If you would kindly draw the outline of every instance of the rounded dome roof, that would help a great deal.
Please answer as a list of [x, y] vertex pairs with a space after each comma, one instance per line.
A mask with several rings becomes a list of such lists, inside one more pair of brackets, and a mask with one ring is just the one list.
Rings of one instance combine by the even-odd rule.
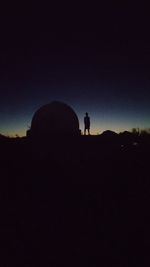
[[71, 107], [64, 103], [56, 101], [50, 103], [43, 106], [36, 111], [33, 117], [31, 125], [31, 134], [36, 135], [47, 135], [66, 134], [75, 135], [79, 134], [79, 123], [77, 115]]

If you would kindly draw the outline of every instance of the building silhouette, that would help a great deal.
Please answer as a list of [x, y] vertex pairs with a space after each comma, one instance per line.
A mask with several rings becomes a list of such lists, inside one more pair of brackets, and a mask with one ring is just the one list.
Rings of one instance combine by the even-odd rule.
[[29, 130], [27, 132], [27, 136], [38, 137], [46, 137], [54, 135], [63, 135], [76, 136], [80, 134], [79, 125], [79, 121], [77, 116], [73, 109], [71, 107], [64, 103], [56, 101], [54, 101], [39, 108], [35, 113], [32, 119], [31, 126]]

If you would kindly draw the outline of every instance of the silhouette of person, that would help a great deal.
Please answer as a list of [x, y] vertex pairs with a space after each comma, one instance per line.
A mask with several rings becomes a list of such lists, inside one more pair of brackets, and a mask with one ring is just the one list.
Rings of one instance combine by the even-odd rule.
[[84, 135], [86, 135], [86, 129], [88, 131], [88, 135], [90, 135], [90, 116], [89, 118], [87, 111], [85, 114], [86, 116], [84, 118]]

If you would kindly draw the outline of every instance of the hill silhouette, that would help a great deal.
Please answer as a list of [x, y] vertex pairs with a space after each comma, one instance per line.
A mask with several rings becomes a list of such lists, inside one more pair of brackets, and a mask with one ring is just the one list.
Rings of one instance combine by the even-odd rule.
[[136, 267], [142, 264], [148, 252], [148, 230], [147, 217], [150, 203], [149, 164], [150, 137], [145, 139], [140, 136], [135, 141], [139, 144], [134, 146], [134, 135], [132, 139], [128, 134], [116, 134], [108, 131], [99, 136], [53, 137], [48, 140], [44, 138], [40, 140], [29, 138], [0, 138], [1, 183], [0, 187], [2, 200], [2, 210], [3, 214], [1, 218], [3, 238], [3, 246], [2, 253], [4, 262], [9, 264], [15, 261], [17, 266], [22, 266], [23, 262], [40, 266], [111, 266], [115, 264], [119, 266], [128, 266], [129, 256], [133, 259]]

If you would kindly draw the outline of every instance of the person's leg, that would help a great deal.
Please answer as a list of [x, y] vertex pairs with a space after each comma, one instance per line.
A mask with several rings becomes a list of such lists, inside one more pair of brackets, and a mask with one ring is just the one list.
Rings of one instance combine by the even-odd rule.
[[88, 135], [90, 135], [90, 128], [88, 128]]

